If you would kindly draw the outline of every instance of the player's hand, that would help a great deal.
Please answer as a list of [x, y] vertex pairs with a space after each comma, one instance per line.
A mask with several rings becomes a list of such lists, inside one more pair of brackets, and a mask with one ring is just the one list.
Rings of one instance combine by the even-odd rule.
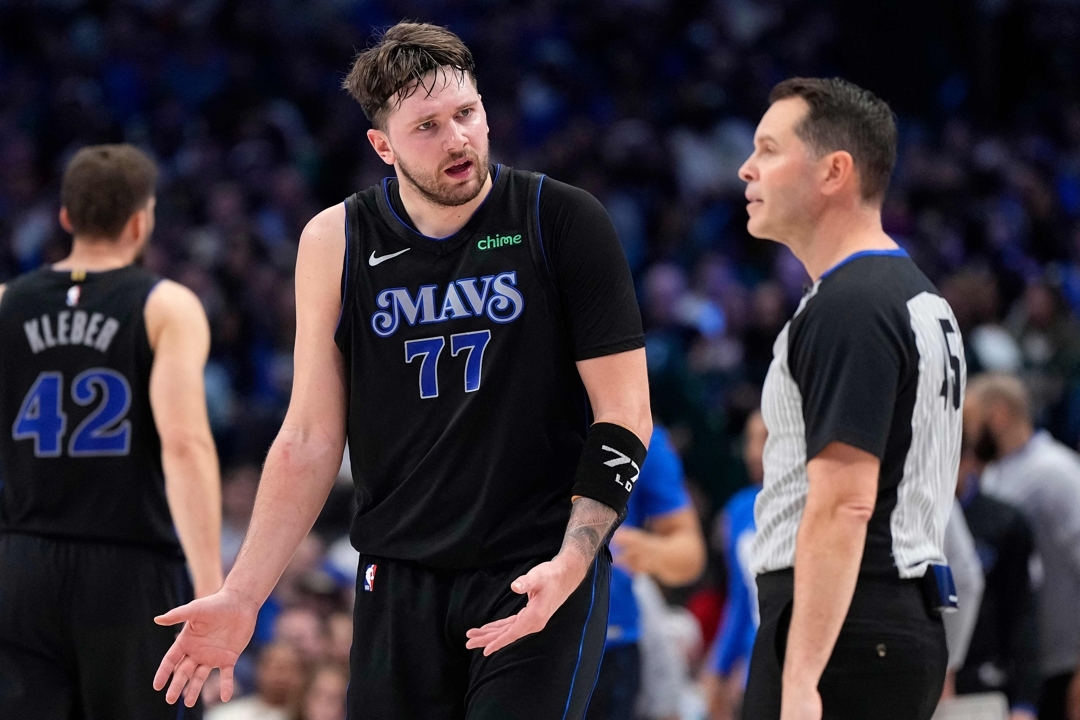
[[511, 583], [511, 588], [515, 593], [528, 595], [528, 602], [525, 608], [515, 615], [489, 623], [480, 628], [468, 630], [466, 648], [471, 649], [483, 648], [485, 657], [525, 636], [542, 630], [551, 617], [581, 583], [591, 565], [575, 555], [561, 554], [550, 561], [542, 563]]
[[823, 711], [821, 697], [816, 687], [811, 685], [783, 683], [780, 720], [821, 720]]
[[1037, 715], [1029, 710], [1019, 709], [1017, 710], [1012, 710], [1009, 715], [1009, 720], [1038, 720]]
[[185, 706], [193, 707], [212, 668], [221, 668], [221, 700], [226, 703], [234, 693], [233, 670], [237, 659], [252, 637], [259, 607], [225, 590], [221, 590], [214, 594], [179, 607], [155, 618], [156, 624], [169, 626], [181, 623], [186, 623], [174, 643], [164, 657], [154, 677], [153, 686], [155, 690], [162, 690], [172, 675], [172, 681], [166, 694], [166, 700], [171, 704], [175, 703], [183, 692]]
[[614, 564], [631, 574], [638, 573], [652, 574], [653, 560], [656, 556], [655, 549], [655, 536], [647, 531], [624, 525], [615, 530], [610, 543]]

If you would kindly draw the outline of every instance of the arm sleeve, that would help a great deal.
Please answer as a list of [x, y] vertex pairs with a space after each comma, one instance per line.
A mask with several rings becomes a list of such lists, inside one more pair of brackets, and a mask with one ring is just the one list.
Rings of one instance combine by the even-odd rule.
[[575, 360], [579, 361], [645, 347], [642, 324], [630, 270], [614, 227], [604, 207], [588, 192], [545, 177], [541, 185], [538, 211], [541, 242], [548, 260], [561, 305], [570, 326]]
[[883, 458], [894, 411], [896, 394], [907, 345], [902, 333], [911, 331], [861, 287], [848, 285], [839, 287], [826, 286], [806, 303], [801, 318], [796, 316], [789, 339], [789, 367], [802, 396], [808, 460], [813, 459], [832, 442], [842, 442]]

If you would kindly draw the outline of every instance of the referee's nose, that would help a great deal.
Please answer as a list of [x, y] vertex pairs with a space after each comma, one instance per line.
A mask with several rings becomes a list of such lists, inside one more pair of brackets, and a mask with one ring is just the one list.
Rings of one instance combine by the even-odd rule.
[[738, 175], [740, 179], [747, 183], [749, 183], [757, 179], [757, 170], [756, 165], [753, 161], [755, 156], [752, 154], [741, 166], [738, 171]]

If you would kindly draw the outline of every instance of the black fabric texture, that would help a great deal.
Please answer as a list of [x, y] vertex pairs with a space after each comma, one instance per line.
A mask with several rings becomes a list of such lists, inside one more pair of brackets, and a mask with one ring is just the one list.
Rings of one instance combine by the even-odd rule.
[[[948, 657], [941, 618], [927, 611], [917, 581], [860, 577], [849, 611], [818, 686], [823, 706], [823, 718], [830, 720], [929, 720], [935, 711], [944, 682]], [[790, 570], [765, 573], [757, 578], [761, 623], [754, 645], [743, 706], [743, 720], [777, 720], [780, 716], [783, 666], [792, 609], [795, 577]]]
[[[8, 429], [0, 434], [0, 532], [31, 533], [50, 537], [94, 540], [154, 547], [180, 557], [182, 553], [168, 506], [161, 462], [161, 445], [150, 404], [149, 385], [153, 359], [144, 319], [145, 300], [161, 278], [141, 267], [129, 266], [109, 271], [86, 273], [84, 278], [45, 267], [10, 282], [0, 302], [0, 425]], [[38, 408], [38, 418], [59, 413], [65, 418], [62, 428], [50, 427], [15, 438], [12, 430], [26, 401], [48, 405], [43, 389], [58, 400], [57, 408]], [[126, 448], [95, 449], [110, 438], [128, 441]], [[89, 342], [112, 331], [110, 342]], [[76, 441], [86, 442], [81, 451]]]
[[80, 718], [84, 720], [197, 720], [202, 717], [201, 701], [193, 709], [166, 703], [164, 693], [152, 689], [153, 674], [178, 633], [177, 628], [155, 625], [153, 617], [194, 599], [183, 560], [131, 546], [55, 539], [31, 535], [0, 534], [0, 664], [0, 718]]
[[484, 658], [482, 649], [468, 650], [466, 631], [519, 612], [528, 600], [510, 590], [510, 583], [547, 558], [539, 558], [487, 570], [443, 572], [409, 562], [361, 554], [354, 615], [354, 639], [351, 654], [352, 679], [348, 691], [348, 717], [387, 720], [549, 720], [553, 718], [582, 719], [597, 677], [604, 648], [609, 597], [610, 555], [603, 548], [583, 581], [543, 628]]
[[559, 551], [569, 516], [575, 473], [589, 428], [591, 409], [575, 363], [580, 357], [610, 354], [642, 346], [639, 315], [626, 263], [617, 242], [584, 236], [608, 218], [596, 201], [539, 175], [494, 165], [492, 191], [459, 233], [436, 240], [419, 234], [405, 214], [393, 179], [347, 198], [343, 307], [335, 339], [344, 356], [349, 401], [348, 436], [358, 507], [351, 531], [352, 544], [361, 553], [412, 561], [447, 570], [470, 570], [538, 557], [552, 557]]

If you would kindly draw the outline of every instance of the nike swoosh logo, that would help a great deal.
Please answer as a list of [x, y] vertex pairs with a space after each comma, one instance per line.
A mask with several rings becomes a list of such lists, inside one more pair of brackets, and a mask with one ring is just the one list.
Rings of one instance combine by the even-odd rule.
[[398, 256], [410, 250], [412, 248], [407, 248], [400, 251], [380, 257], [376, 257], [374, 250], [369, 258], [369, 266], [375, 266], [381, 263]]

